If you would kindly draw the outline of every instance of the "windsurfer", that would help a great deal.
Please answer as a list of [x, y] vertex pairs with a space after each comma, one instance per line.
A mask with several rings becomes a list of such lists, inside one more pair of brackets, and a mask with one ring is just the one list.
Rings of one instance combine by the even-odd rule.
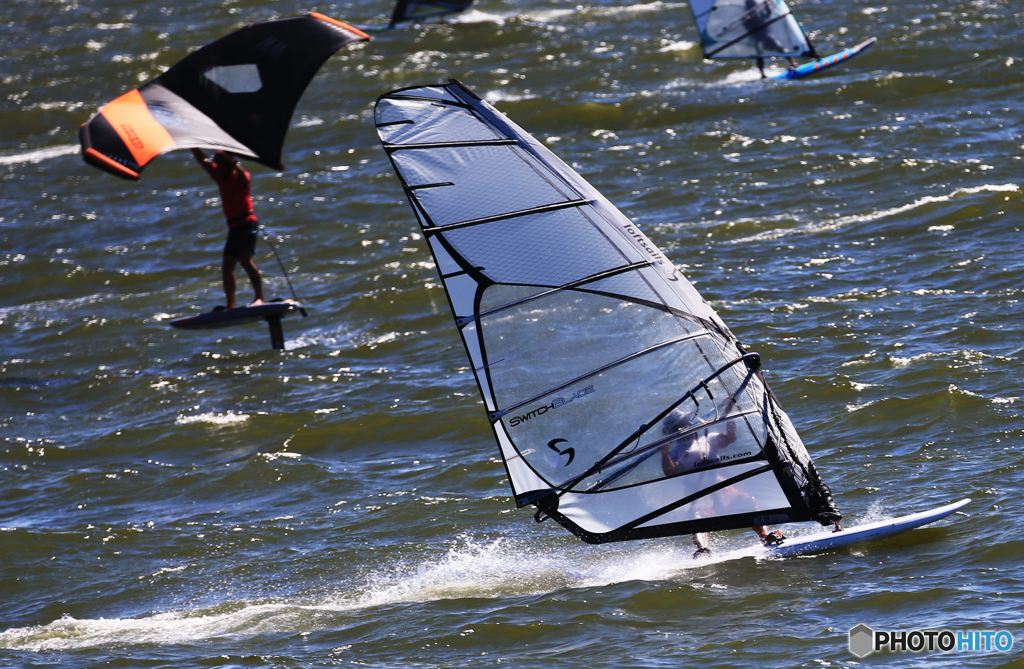
[[[759, 51], [765, 50], [776, 52], [785, 52], [785, 48], [776, 37], [767, 28], [772, 22], [772, 9], [770, 4], [774, 4], [774, 0], [746, 0], [745, 5], [747, 11], [743, 16], [743, 24], [753, 39]], [[764, 70], [764, 57], [759, 55], [756, 60], [762, 79], [766, 77]], [[787, 56], [792, 69], [796, 69], [798, 62], [791, 56]]]
[[[661, 447], [662, 467], [665, 474], [669, 476], [693, 471], [718, 459], [721, 455], [737, 438], [737, 429], [735, 420], [728, 420], [724, 431], [692, 431], [678, 439], [668, 442]], [[678, 432], [684, 432], [694, 425], [696, 415], [677, 410], [667, 418], [663, 431], [666, 435]], [[765, 546], [780, 545], [785, 538], [780, 531], [769, 532], [762, 524], [751, 527]], [[707, 535], [702, 532], [690, 536], [697, 549], [693, 557], [710, 555], [711, 551], [707, 546]], [[717, 414], [726, 417], [736, 402], [731, 396], [718, 405]]]
[[254, 213], [250, 189], [252, 176], [242, 168], [235, 155], [226, 151], [217, 151], [212, 159], [208, 158], [202, 149], [191, 150], [196, 159], [218, 186], [229, 230], [223, 253], [222, 273], [227, 310], [236, 308], [236, 291], [235, 266], [241, 263], [254, 289], [255, 299], [249, 306], [263, 304], [263, 295], [261, 275], [253, 260], [259, 227], [257, 218]]

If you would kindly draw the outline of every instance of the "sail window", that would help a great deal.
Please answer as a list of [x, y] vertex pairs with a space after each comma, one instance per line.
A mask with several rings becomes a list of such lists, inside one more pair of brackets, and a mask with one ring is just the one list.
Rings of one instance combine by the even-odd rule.
[[263, 86], [258, 67], [254, 64], [245, 64], [243, 65], [219, 66], [211, 68], [204, 73], [204, 77], [230, 93], [252, 93], [260, 90]]

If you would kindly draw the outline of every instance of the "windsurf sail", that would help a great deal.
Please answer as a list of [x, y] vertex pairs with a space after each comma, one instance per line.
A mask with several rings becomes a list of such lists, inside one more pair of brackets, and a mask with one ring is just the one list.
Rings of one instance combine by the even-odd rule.
[[819, 57], [802, 27], [784, 0], [689, 0], [703, 46], [705, 58]]
[[553, 153], [466, 87], [453, 80], [448, 84], [400, 89], [379, 97], [375, 110], [376, 127], [431, 250], [494, 431], [517, 506], [538, 505], [537, 520], [551, 517], [585, 541], [597, 543], [810, 520], [828, 524], [841, 517], [796, 431], [765, 382], [757, 355], [746, 351], [724, 323], [673, 264], [630, 220]]
[[143, 168], [157, 155], [175, 149], [199, 148], [230, 151], [276, 169], [282, 169], [281, 156], [285, 135], [297, 102], [320, 66], [341, 47], [356, 41], [371, 39], [366, 33], [319, 13], [304, 16], [256, 23], [236, 31], [196, 51], [153, 80], [109, 103], [80, 128], [80, 144], [85, 161], [116, 176], [137, 180]]
[[473, 0], [442, 0], [434, 1], [398, 0], [394, 8], [388, 28], [392, 28], [401, 23], [416, 23], [431, 19], [439, 18], [465, 10], [471, 5]]

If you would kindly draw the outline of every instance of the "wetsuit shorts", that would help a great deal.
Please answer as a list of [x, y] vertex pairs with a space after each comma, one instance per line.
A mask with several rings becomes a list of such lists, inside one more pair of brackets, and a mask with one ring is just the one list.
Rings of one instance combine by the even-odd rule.
[[247, 252], [250, 255], [254, 253], [255, 248], [258, 237], [258, 230], [259, 226], [257, 221], [253, 221], [240, 224], [229, 228], [227, 239], [224, 248], [224, 255], [240, 258]]

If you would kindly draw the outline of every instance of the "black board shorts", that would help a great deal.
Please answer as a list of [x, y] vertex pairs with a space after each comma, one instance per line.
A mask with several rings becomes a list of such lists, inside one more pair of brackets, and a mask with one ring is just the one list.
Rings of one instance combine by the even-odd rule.
[[224, 255], [240, 258], [247, 253], [250, 255], [254, 253], [256, 244], [258, 237], [258, 230], [259, 226], [258, 222], [254, 221], [253, 222], [245, 223], [229, 228], [227, 239], [224, 248]]

